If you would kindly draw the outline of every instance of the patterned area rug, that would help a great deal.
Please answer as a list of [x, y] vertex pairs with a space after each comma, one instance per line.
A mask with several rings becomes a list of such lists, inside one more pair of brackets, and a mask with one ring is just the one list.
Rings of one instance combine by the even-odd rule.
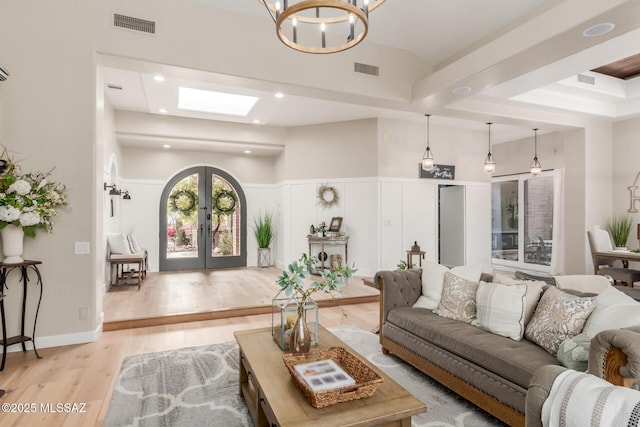
[[[238, 395], [238, 349], [235, 342], [132, 356], [125, 358], [114, 389], [104, 426], [253, 426], [244, 402]], [[418, 371], [393, 356], [386, 356], [381, 353], [377, 336], [356, 326], [343, 326], [330, 329], [333, 333], [424, 402], [427, 407], [427, 413], [412, 417], [412, 427], [472, 427], [505, 425], [433, 381]]]

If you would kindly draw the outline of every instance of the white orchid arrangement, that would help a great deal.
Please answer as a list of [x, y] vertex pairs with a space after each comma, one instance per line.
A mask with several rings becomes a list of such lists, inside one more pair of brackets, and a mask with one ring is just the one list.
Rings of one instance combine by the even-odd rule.
[[65, 186], [49, 179], [53, 169], [45, 173], [38, 172], [34, 173], [22, 173], [20, 166], [9, 155], [8, 150], [4, 147], [0, 159], [7, 162], [6, 171], [0, 177], [0, 230], [10, 224], [21, 227], [27, 236], [34, 237], [38, 228], [51, 232], [53, 228], [52, 220], [57, 216], [57, 208], [68, 205]]

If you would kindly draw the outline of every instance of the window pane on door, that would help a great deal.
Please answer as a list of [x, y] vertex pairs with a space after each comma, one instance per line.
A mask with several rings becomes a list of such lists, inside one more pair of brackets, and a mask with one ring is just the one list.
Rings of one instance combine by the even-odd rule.
[[492, 258], [517, 261], [519, 244], [518, 237], [518, 180], [492, 183]]
[[[213, 210], [211, 236], [211, 253], [213, 257], [239, 256], [241, 251], [240, 238], [241, 217], [242, 209], [238, 195], [234, 190], [231, 184], [221, 177], [217, 175], [212, 175], [212, 198]], [[229, 210], [234, 209], [230, 214], [216, 214], [216, 203], [218, 209]]]
[[166, 248], [167, 258], [179, 258], [198, 257], [198, 211], [199, 207], [198, 198], [198, 174], [194, 174], [186, 177], [179, 181], [173, 188], [169, 194], [167, 202], [167, 246]]
[[525, 243], [526, 247], [525, 252], [525, 262], [540, 265], [550, 265], [551, 261], [552, 248], [552, 238], [554, 190], [554, 180], [553, 176], [540, 177], [524, 180], [524, 204], [525, 212], [524, 223]]

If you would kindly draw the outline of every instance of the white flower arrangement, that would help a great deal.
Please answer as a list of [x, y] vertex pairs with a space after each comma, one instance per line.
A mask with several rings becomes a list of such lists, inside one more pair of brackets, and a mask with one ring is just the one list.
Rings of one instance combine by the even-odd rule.
[[51, 232], [53, 228], [52, 220], [58, 215], [57, 208], [68, 205], [66, 187], [62, 184], [49, 180], [52, 170], [46, 173], [22, 173], [20, 167], [9, 155], [5, 147], [0, 157], [0, 159], [7, 162], [6, 172], [0, 175], [0, 229], [12, 224], [21, 227], [27, 236], [34, 237], [38, 228]]

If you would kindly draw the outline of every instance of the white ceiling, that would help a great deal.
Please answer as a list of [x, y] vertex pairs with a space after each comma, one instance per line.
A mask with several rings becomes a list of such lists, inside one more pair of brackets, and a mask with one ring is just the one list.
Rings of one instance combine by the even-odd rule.
[[[543, 133], [574, 125], [576, 116], [601, 117], [613, 120], [635, 116], [640, 112], [640, 79], [622, 80], [591, 73], [596, 81], [594, 85], [577, 84], [577, 74], [635, 53], [640, 35], [637, 29], [599, 44], [584, 40], [589, 46], [578, 53], [537, 68], [530, 67], [517, 75], [502, 76], [485, 90], [475, 90], [461, 100], [449, 100], [445, 94], [439, 104], [432, 105], [432, 123], [478, 130], [485, 128], [483, 114], [496, 123], [492, 130], [496, 143], [530, 136], [532, 127], [541, 127]], [[251, 124], [255, 119], [268, 126], [287, 127], [376, 117], [412, 120], [421, 120], [425, 107], [418, 102], [400, 109], [341, 102], [308, 96], [286, 94], [283, 99], [276, 99], [272, 88], [245, 79], [160, 64], [143, 64], [139, 61], [103, 55], [106, 84], [121, 86], [123, 90], [107, 89], [106, 93], [115, 109], [159, 114], [160, 109], [166, 109], [168, 115]], [[544, 12], [562, 2], [555, 0], [460, 0], [452, 1], [430, 0], [388, 0], [371, 14], [369, 33], [364, 43], [371, 43], [411, 52], [435, 73], [486, 43], [526, 22], [541, 19]], [[256, 96], [260, 99], [248, 117], [236, 117], [177, 110], [177, 89], [179, 85]], [[270, 17], [259, 0], [190, 0], [194, 3], [270, 21]], [[504, 108], [532, 108], [541, 113], [540, 118], [552, 113], [559, 117], [573, 117], [565, 122], [555, 119], [543, 126], [526, 117], [499, 113], [498, 106], [493, 113], [484, 108], [499, 104]], [[159, 83], [152, 79], [155, 72], [167, 76], [166, 82]], [[563, 35], [558, 35], [555, 43], [563, 48]], [[264, 36], [276, 38], [272, 32]], [[486, 70], [494, 78], [496, 73]]]

